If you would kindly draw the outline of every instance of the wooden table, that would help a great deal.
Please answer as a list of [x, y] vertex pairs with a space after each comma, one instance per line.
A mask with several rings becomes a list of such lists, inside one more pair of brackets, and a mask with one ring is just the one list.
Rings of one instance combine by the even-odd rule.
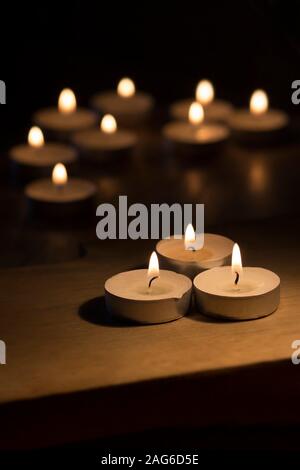
[[148, 326], [135, 326], [114, 322], [106, 314], [103, 298], [103, 285], [106, 278], [119, 271], [144, 264], [154, 244], [138, 241], [100, 242], [87, 246], [87, 256], [67, 263], [1, 270], [0, 337], [7, 343], [7, 364], [0, 366], [1, 381], [0, 396], [1, 429], [0, 444], [2, 448], [27, 448], [140, 431], [157, 427], [198, 426], [229, 424], [284, 424], [300, 422], [300, 413], [297, 404], [300, 391], [300, 369], [291, 362], [291, 342], [300, 338], [300, 288], [299, 251], [300, 227], [298, 219], [278, 219], [262, 222], [224, 225], [221, 231], [240, 243], [245, 265], [250, 264], [272, 269], [281, 276], [282, 285], [280, 309], [274, 314], [261, 320], [235, 323], [214, 321], [198, 314], [193, 307], [189, 316], [168, 324]]

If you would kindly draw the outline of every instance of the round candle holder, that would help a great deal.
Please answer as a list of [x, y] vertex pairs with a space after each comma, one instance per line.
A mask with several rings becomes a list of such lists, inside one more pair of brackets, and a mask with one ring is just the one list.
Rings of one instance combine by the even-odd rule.
[[68, 113], [63, 113], [54, 107], [40, 110], [35, 113], [33, 117], [33, 121], [44, 130], [45, 130], [49, 139], [53, 138], [69, 141], [71, 135], [75, 132], [93, 127], [97, 124], [97, 115], [88, 109], [80, 108], [76, 109], [74, 112]]
[[159, 256], [161, 265], [166, 269], [170, 269], [185, 275], [191, 279], [192, 279], [199, 273], [203, 271], [218, 266], [226, 265], [230, 260], [233, 245], [233, 241], [221, 235], [205, 233], [204, 236], [204, 244], [202, 248], [194, 251], [185, 249], [184, 240], [172, 237], [168, 239], [164, 239], [159, 241], [156, 246], [156, 250]]
[[280, 299], [280, 278], [274, 273], [266, 269], [250, 267], [243, 268], [243, 279], [237, 287], [233, 282], [231, 267], [217, 267], [201, 273], [196, 276], [194, 280], [194, 289], [197, 305], [199, 310], [206, 315], [221, 319], [232, 320], [246, 320], [257, 319], [272, 314], [278, 307]]
[[74, 134], [72, 141], [79, 150], [80, 154], [85, 158], [96, 163], [105, 160], [114, 159], [120, 156], [124, 157], [130, 155], [137, 143], [137, 135], [131, 131], [118, 129], [113, 134], [102, 132], [98, 129], [91, 129]]
[[225, 126], [218, 124], [203, 124], [196, 126], [188, 122], [178, 121], [168, 123], [164, 126], [162, 132], [165, 139], [173, 145], [180, 154], [187, 155], [195, 155], [201, 152], [216, 151], [226, 142], [229, 136], [229, 131]]
[[239, 141], [247, 143], [267, 143], [276, 141], [284, 136], [284, 134], [287, 129], [289, 121], [288, 116], [280, 110], [270, 109], [264, 113], [256, 115], [245, 109], [241, 110], [236, 110], [231, 116], [228, 122], [232, 132], [233, 137]]
[[140, 91], [136, 92], [134, 95], [126, 97], [119, 96], [116, 91], [106, 91], [93, 96], [90, 103], [93, 109], [102, 114], [111, 114], [116, 117], [117, 120], [121, 127], [137, 127], [144, 123], [149, 118], [154, 107], [154, 100], [150, 95]]
[[54, 218], [67, 218], [79, 214], [84, 215], [88, 215], [91, 204], [96, 193], [96, 187], [93, 182], [76, 178], [70, 178], [66, 184], [60, 187], [53, 184], [50, 178], [46, 178], [33, 181], [25, 187], [25, 192], [29, 205], [30, 211], [36, 215]]
[[[207, 122], [217, 122], [226, 124], [233, 111], [233, 106], [229, 102], [222, 100], [218, 100], [216, 99], [210, 103], [203, 106], [205, 114], [205, 118]], [[194, 100], [190, 99], [184, 99], [176, 102], [172, 104], [169, 111], [172, 118], [177, 120], [188, 121], [189, 109]]]
[[45, 176], [50, 176], [53, 168], [55, 164], [61, 162], [69, 167], [75, 164], [78, 160], [78, 152], [73, 148], [67, 145], [60, 143], [49, 142], [40, 147], [33, 147], [27, 144], [24, 144], [13, 147], [8, 153], [15, 172], [22, 177], [29, 177], [33, 178]]
[[108, 311], [114, 316], [142, 324], [148, 324], [163, 323], [179, 319], [187, 313], [191, 301], [192, 283], [187, 277], [167, 270], [161, 270], [159, 278], [152, 283], [150, 291], [146, 281], [147, 277], [147, 269], [140, 269], [121, 273], [114, 276], [107, 280], [105, 284], [105, 300]]

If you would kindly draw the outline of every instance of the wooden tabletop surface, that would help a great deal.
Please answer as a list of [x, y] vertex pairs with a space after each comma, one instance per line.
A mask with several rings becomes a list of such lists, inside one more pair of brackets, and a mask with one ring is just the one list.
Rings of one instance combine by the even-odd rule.
[[[161, 425], [170, 423], [170, 416], [156, 406], [161, 401], [176, 402], [176, 416], [188, 424], [197, 418], [200, 425], [209, 422], [203, 407], [203, 399], [208, 392], [210, 399], [210, 422], [214, 422], [217, 413], [211, 409], [213, 395], [216, 401], [229, 393], [229, 400], [216, 419], [230, 420], [235, 415], [245, 381], [239, 379], [233, 389], [236, 374], [257, 367], [252, 383], [243, 390], [243, 400], [250, 401], [261, 395], [271, 405], [280, 388], [281, 399], [289, 403], [290, 397], [300, 385], [298, 367], [291, 364], [292, 342], [300, 338], [299, 323], [300, 292], [299, 247], [300, 225], [297, 219], [279, 219], [267, 221], [225, 225], [222, 232], [239, 242], [245, 265], [262, 266], [274, 270], [281, 278], [281, 300], [279, 309], [271, 316], [256, 321], [238, 322], [218, 322], [202, 316], [192, 308], [189, 315], [177, 321], [161, 325], [136, 326], [119, 323], [109, 318], [105, 310], [103, 297], [105, 280], [113, 274], [133, 267], [145, 265], [154, 244], [144, 241], [100, 242], [87, 246], [87, 255], [74, 261], [46, 266], [24, 267], [1, 270], [0, 334], [7, 345], [7, 364], [0, 368], [1, 380], [0, 397], [3, 420], [14, 418], [14, 426], [8, 425], [1, 441], [3, 446], [20, 445], [32, 445], [33, 438], [43, 444], [61, 442], [60, 432], [49, 435], [36, 422], [37, 414], [45, 420], [51, 420], [59, 412], [62, 422], [61, 429], [70, 424], [70, 414], [89, 423], [84, 436], [88, 437], [141, 429], [153, 425], [154, 413], [141, 413], [131, 421], [127, 411], [136, 404], [146, 410], [157, 409]], [[27, 419], [31, 415], [29, 443], [20, 431], [18, 420]], [[270, 407], [266, 419], [300, 419], [300, 414], [295, 412], [274, 416]], [[182, 405], [199, 399], [199, 409], [192, 414], [183, 413]], [[282, 390], [284, 376], [295, 375], [295, 381]], [[124, 400], [127, 418], [120, 422], [120, 404]], [[165, 396], [164, 383], [171, 387], [172, 398]], [[246, 420], [245, 409], [239, 416], [242, 421]], [[260, 405], [255, 410], [261, 416]], [[78, 438], [73, 426], [74, 439]], [[204, 390], [198, 389], [201, 382]], [[153, 383], [157, 388], [153, 393]], [[188, 380], [188, 386], [182, 386]], [[145, 389], [141, 392], [142, 383]]]

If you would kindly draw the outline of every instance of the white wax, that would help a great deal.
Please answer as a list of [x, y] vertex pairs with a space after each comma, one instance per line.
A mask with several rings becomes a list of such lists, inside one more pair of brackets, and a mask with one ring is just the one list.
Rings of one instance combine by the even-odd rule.
[[33, 147], [27, 144], [19, 145], [12, 148], [9, 153], [11, 159], [21, 165], [37, 167], [53, 167], [57, 163], [70, 164], [77, 160], [77, 154], [76, 150], [69, 146], [63, 144], [51, 142], [52, 143], [47, 143], [40, 147]]
[[172, 269], [193, 279], [198, 273], [210, 268], [223, 265], [230, 261], [233, 245], [233, 241], [221, 235], [205, 233], [204, 236], [204, 244], [202, 248], [194, 251], [185, 249], [184, 239], [176, 239], [173, 237], [159, 241], [156, 246], [156, 250], [160, 258], [161, 264], [164, 267], [168, 269]]
[[107, 91], [95, 95], [91, 100], [91, 106], [97, 110], [104, 114], [111, 114], [116, 118], [118, 123], [122, 125], [131, 124], [138, 124], [140, 120], [143, 120], [151, 111], [154, 105], [154, 101], [152, 97], [144, 92], [138, 91], [132, 96], [126, 97], [119, 96], [116, 91]]
[[193, 125], [188, 122], [178, 121], [174, 121], [165, 125], [162, 131], [165, 138], [169, 140], [177, 143], [198, 146], [208, 145], [220, 143], [226, 140], [229, 136], [229, 132], [226, 127], [218, 124], [204, 124], [197, 126]]
[[273, 313], [278, 308], [280, 297], [280, 278], [273, 272], [263, 268], [247, 267], [243, 267], [243, 272], [237, 285], [234, 282], [233, 275], [230, 267], [217, 267], [201, 273], [196, 276], [194, 280], [194, 286], [197, 304], [200, 310], [205, 314], [232, 320], [243, 320], [259, 318]]
[[105, 284], [105, 297], [107, 308], [113, 315], [141, 323], [162, 323], [177, 319], [183, 316], [187, 311], [190, 303], [192, 284], [189, 278], [182, 275], [166, 270], [160, 270], [160, 274], [159, 278], [153, 281], [150, 288], [148, 287], [149, 281], [146, 269], [141, 269], [124, 272], [116, 275], [107, 280]]
[[[205, 120], [207, 122], [222, 122], [226, 123], [233, 111], [233, 108], [231, 104], [225, 101], [221, 100], [213, 100], [213, 102], [209, 104], [203, 106], [204, 110]], [[195, 100], [190, 99], [186, 99], [173, 103], [170, 108], [170, 115], [175, 119], [186, 121], [188, 120], [189, 110], [191, 105]]]

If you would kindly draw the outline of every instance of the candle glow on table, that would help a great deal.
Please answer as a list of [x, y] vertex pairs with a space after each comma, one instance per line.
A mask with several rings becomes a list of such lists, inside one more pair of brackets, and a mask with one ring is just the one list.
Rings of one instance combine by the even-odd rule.
[[178, 319], [187, 313], [190, 304], [192, 285], [191, 280], [180, 274], [165, 270], [160, 270], [157, 255], [153, 252], [149, 261], [148, 269], [142, 269], [124, 272], [116, 275], [107, 280], [105, 284], [105, 298], [107, 309], [112, 315], [133, 321], [146, 324], [157, 323], [162, 323]]
[[226, 319], [237, 320], [245, 320], [254, 319], [266, 316], [272, 313], [277, 309], [280, 299], [280, 278], [273, 272], [263, 268], [249, 267], [243, 268], [239, 246], [234, 244], [232, 255], [232, 263], [231, 267], [217, 267], [201, 273], [196, 276], [194, 280], [194, 287], [198, 308], [205, 314]]
[[184, 239], [176, 237], [172, 237], [165, 239], [159, 241], [156, 246], [156, 250], [164, 267], [186, 275], [192, 280], [198, 273], [216, 266], [221, 266], [225, 264], [229, 261], [231, 255], [233, 244], [232, 240], [219, 235], [206, 233], [204, 234], [196, 234], [192, 224], [188, 224], [185, 231]]

